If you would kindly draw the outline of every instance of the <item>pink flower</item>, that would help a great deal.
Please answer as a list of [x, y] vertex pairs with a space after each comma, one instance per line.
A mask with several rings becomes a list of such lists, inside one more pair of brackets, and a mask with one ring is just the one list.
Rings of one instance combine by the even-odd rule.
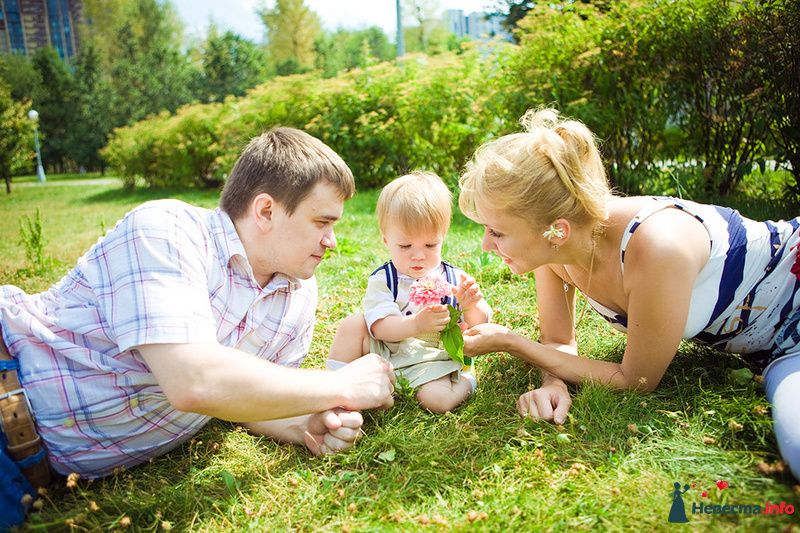
[[411, 286], [409, 292], [409, 301], [413, 304], [423, 307], [427, 305], [440, 303], [442, 298], [452, 295], [452, 285], [440, 277], [436, 276], [426, 276], [415, 281]]

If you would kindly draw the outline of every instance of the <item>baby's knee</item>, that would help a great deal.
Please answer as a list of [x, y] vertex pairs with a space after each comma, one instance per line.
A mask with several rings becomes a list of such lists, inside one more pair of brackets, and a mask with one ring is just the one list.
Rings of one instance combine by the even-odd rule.
[[468, 395], [468, 391], [466, 394], [458, 388], [447, 386], [443, 386], [441, 383], [431, 382], [420, 386], [416, 394], [417, 400], [423, 408], [438, 414], [449, 412], [462, 403]]
[[360, 313], [355, 313], [348, 316], [341, 321], [337, 329], [337, 333], [340, 333], [355, 336], [368, 334], [364, 315]]
[[341, 361], [347, 363], [351, 362], [356, 359], [369, 352], [369, 347], [370, 340], [367, 328], [363, 314], [357, 313], [349, 316], [342, 320], [338, 326], [334, 340], [329, 355], [329, 360]]

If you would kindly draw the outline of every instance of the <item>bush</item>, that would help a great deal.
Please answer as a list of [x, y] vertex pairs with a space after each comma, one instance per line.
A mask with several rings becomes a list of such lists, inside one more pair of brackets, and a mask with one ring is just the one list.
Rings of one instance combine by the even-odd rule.
[[139, 177], [154, 186], [204, 186], [220, 184], [249, 139], [269, 128], [281, 125], [300, 128], [320, 138], [340, 154], [352, 168], [359, 186], [377, 186], [414, 168], [423, 168], [438, 172], [451, 181], [475, 148], [497, 129], [498, 120], [490, 101], [496, 93], [486, 83], [492, 77], [490, 59], [472, 51], [458, 56], [446, 54], [438, 57], [410, 56], [396, 64], [384, 63], [326, 80], [310, 74], [276, 78], [252, 90], [242, 99], [229, 98], [223, 103], [185, 106], [172, 116], [163, 114], [115, 131], [103, 155], [130, 185]]

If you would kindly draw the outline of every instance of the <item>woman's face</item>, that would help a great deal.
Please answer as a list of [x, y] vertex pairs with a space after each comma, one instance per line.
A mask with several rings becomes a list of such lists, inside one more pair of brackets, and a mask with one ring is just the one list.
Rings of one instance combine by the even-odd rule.
[[522, 274], [533, 270], [547, 263], [554, 253], [546, 239], [542, 237], [541, 233], [534, 230], [528, 221], [503, 211], [491, 208], [476, 201], [476, 211], [479, 219], [484, 226], [484, 234], [482, 242], [482, 250], [493, 252], [500, 256], [514, 274]]

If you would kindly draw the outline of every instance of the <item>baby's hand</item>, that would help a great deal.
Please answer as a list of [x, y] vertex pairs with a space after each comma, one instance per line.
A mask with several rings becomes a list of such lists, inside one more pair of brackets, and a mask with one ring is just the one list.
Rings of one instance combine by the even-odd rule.
[[458, 286], [454, 287], [453, 292], [456, 299], [461, 306], [462, 311], [467, 311], [477, 305], [483, 298], [479, 285], [473, 277], [466, 274], [460, 274], [461, 280]]
[[413, 316], [418, 329], [418, 333], [439, 332], [443, 330], [450, 321], [450, 315], [447, 306], [439, 304], [433, 304], [425, 307]]

